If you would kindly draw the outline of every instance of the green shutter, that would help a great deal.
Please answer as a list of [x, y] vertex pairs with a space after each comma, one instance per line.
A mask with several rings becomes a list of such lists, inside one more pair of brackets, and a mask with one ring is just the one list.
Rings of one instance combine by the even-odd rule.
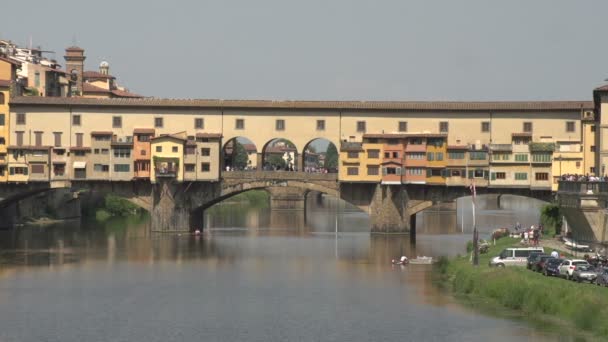
[[14, 175], [15, 174], [14, 169], [14, 167], [10, 167], [12, 168], [9, 168], [9, 173], [10, 175]]
[[401, 167], [397, 167], [396, 169], [396, 173], [397, 175], [401, 175], [402, 173], [402, 169]]
[[484, 179], [488, 180], [489, 178], [489, 171], [485, 170], [483, 171], [484, 177]]
[[473, 179], [474, 177], [474, 170], [469, 170], [468, 173], [468, 177], [469, 179]]
[[463, 169], [461, 171], [461, 176], [462, 178], [466, 178], [466, 171], [467, 170]]
[[448, 170], [446, 169], [442, 169], [441, 171], [441, 175], [443, 178], [447, 178], [448, 176]]
[[387, 175], [387, 168], [386, 167], [382, 167], [382, 175]]
[[496, 180], [496, 173], [495, 172], [491, 172], [491, 180]]
[[431, 169], [426, 169], [426, 177], [429, 178], [432, 176], [432, 172]]
[[26, 167], [24, 169], [24, 175], [28, 175], [29, 169], [30, 168]]

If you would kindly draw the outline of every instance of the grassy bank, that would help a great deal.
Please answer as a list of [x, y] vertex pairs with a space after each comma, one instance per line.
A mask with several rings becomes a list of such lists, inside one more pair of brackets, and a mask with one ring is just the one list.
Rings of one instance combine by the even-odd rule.
[[500, 253], [504, 248], [518, 245], [518, 240], [510, 238], [504, 238], [497, 241], [496, 246], [492, 246], [487, 254], [480, 255], [480, 266], [472, 267], [469, 257], [458, 257], [452, 260], [442, 259], [437, 265], [441, 279], [441, 283], [445, 285], [459, 297], [477, 304], [482, 303], [490, 308], [505, 308], [521, 313], [537, 322], [554, 324], [566, 329], [572, 329], [603, 338], [608, 338], [608, 326], [604, 323], [608, 321], [608, 289], [586, 284], [580, 284], [553, 277], [546, 277], [539, 273], [533, 272], [522, 267], [492, 268], [488, 266], [489, 260]]

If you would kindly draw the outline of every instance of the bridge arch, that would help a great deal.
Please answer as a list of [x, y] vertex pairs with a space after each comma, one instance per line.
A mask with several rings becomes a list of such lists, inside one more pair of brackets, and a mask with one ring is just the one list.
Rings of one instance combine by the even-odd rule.
[[259, 151], [257, 146], [249, 139], [243, 136], [238, 136], [228, 140], [222, 148], [223, 162], [223, 169], [227, 166], [232, 170], [256, 170], [258, 167], [259, 158], [258, 157]]
[[264, 144], [261, 151], [262, 155], [261, 162], [262, 160], [262, 166], [257, 169], [267, 171], [276, 170], [293, 171], [301, 169], [301, 165], [298, 165], [299, 155], [295, 144], [288, 139], [282, 138], [273, 138]]
[[328, 139], [324, 138], [315, 138], [306, 143], [302, 149], [301, 158], [302, 171], [309, 172], [322, 172], [337, 173], [339, 155], [338, 150], [336, 145]]

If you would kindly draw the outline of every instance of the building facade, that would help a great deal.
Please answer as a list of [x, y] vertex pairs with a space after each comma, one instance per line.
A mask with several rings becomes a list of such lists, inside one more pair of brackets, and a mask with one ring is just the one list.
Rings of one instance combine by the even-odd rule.
[[171, 177], [178, 181], [218, 181], [224, 168], [223, 143], [241, 137], [247, 138], [253, 146], [247, 150], [251, 160], [259, 161], [273, 141], [284, 139], [294, 144], [288, 155], [296, 170], [304, 170], [304, 150], [313, 141], [321, 137], [339, 147], [339, 180], [343, 182], [370, 182], [388, 184], [427, 184], [449, 186], [468, 186], [473, 180], [478, 187], [525, 187], [535, 189], [552, 189], [561, 173], [586, 173], [596, 164], [587, 161], [594, 138], [595, 119], [592, 102], [428, 102], [337, 102], [114, 99], [16, 97], [11, 99], [10, 112], [7, 118], [9, 149], [8, 168], [14, 167], [14, 175], [5, 180], [13, 182], [74, 179], [115, 180], [148, 179], [154, 183], [161, 177]]

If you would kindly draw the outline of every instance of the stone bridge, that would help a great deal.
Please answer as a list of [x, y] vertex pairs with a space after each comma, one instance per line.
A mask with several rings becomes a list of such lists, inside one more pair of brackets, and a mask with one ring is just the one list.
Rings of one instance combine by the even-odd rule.
[[[1, 186], [0, 193], [0, 221], [4, 210], [4, 217], [18, 214], [19, 203], [30, 196], [38, 196], [45, 192], [64, 191], [69, 190], [72, 195], [65, 198], [62, 203], [67, 203], [78, 197], [83, 201], [99, 201], [106, 194], [110, 193], [123, 197], [150, 212], [152, 217], [152, 229], [156, 231], [180, 231], [203, 227], [203, 211], [213, 205], [230, 197], [249, 190], [262, 189], [270, 193], [270, 206], [274, 209], [306, 209], [306, 195], [310, 192], [318, 192], [337, 197], [356, 206], [369, 215], [373, 232], [414, 232], [410, 227], [415, 226], [415, 214], [438, 203], [453, 201], [460, 197], [471, 196], [468, 187], [460, 187], [406, 184], [398, 185], [386, 185], [375, 183], [349, 183], [339, 182], [336, 174], [328, 174], [279, 171], [223, 172], [218, 182], [176, 182], [171, 179], [161, 179], [156, 185], [146, 181], [111, 182], [107, 181], [73, 181], [60, 184], [50, 183], [31, 183], [7, 187]], [[478, 195], [494, 194], [499, 202], [501, 194], [513, 194], [548, 200], [552, 197], [550, 191], [532, 191], [528, 189], [488, 188], [477, 188]]]
[[574, 239], [582, 241], [586, 241], [599, 242], [603, 243], [607, 241], [608, 207], [608, 182], [584, 182], [560, 181], [557, 196], [561, 212], [566, 219]]

